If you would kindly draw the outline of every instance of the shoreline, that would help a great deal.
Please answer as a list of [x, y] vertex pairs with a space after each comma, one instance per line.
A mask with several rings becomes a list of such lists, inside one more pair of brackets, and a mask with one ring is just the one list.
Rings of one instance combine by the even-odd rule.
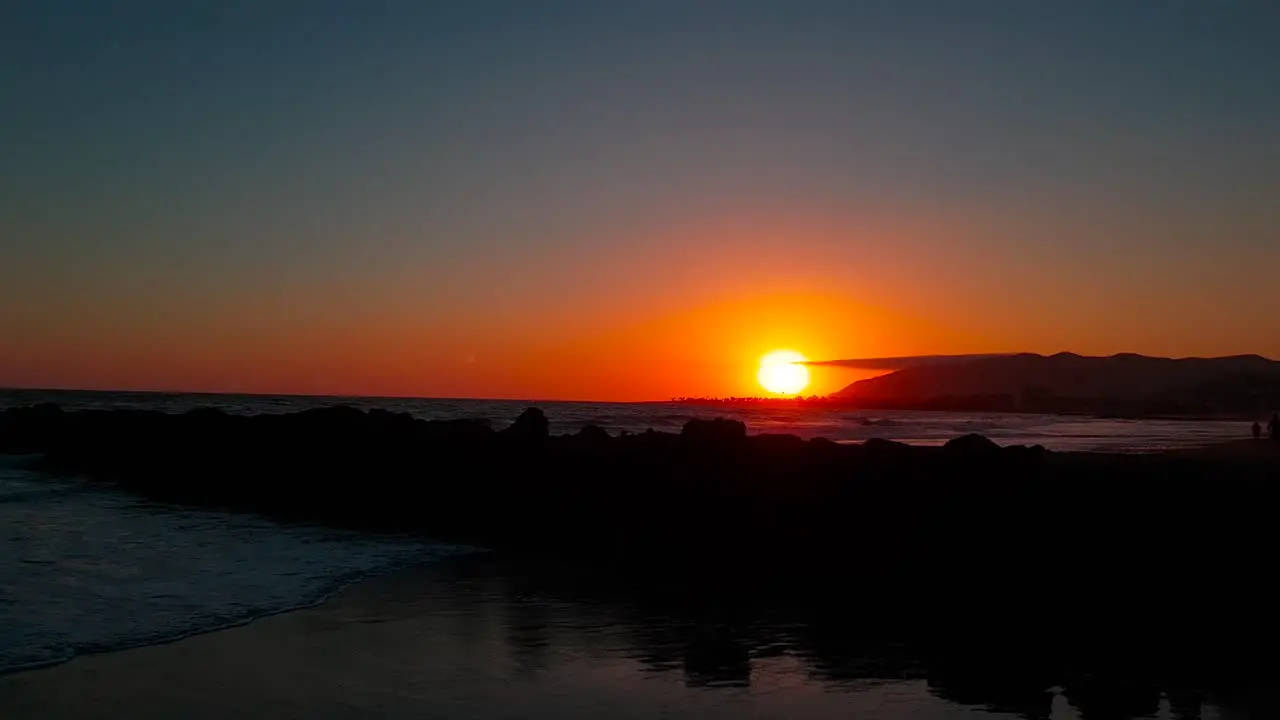
[[438, 561], [420, 562], [379, 572], [368, 573], [348, 580], [339, 582], [335, 588], [317, 599], [305, 603], [266, 612], [218, 626], [198, 629], [183, 633], [99, 650], [75, 651], [68, 657], [43, 663], [0, 670], [0, 682], [7, 678], [43, 671], [88, 659], [178, 643], [201, 636], [240, 629], [271, 618], [309, 610], [322, 606], [354, 586], [378, 579], [427, 567], [438, 562], [447, 562], [452, 558], [443, 558]]
[[172, 635], [156, 637], [102, 649], [78, 650], [72, 649], [66, 657], [8, 668], [0, 668], [0, 683], [5, 678], [55, 668], [85, 658], [118, 653], [156, 646], [173, 644], [195, 637], [245, 627], [265, 619], [319, 607], [354, 586], [380, 578], [454, 560], [462, 556], [487, 554], [492, 551], [481, 548], [466, 548], [452, 554], [428, 561], [416, 561], [410, 564], [361, 573], [353, 577], [335, 580], [332, 587], [314, 599], [286, 607], [260, 612], [239, 620], [232, 620], [220, 625], [197, 628]]
[[[22, 668], [0, 674], [0, 705], [6, 708], [5, 718], [98, 717], [95, 711], [106, 698], [113, 704], [134, 705], [133, 712], [109, 713], [113, 717], [195, 717], [208, 699], [198, 695], [187, 699], [155, 679], [177, 668], [179, 673], [188, 674], [193, 685], [201, 675], [228, 676], [236, 670], [226, 661], [208, 662], [209, 654], [226, 655], [225, 647], [244, 657], [247, 664], [255, 664], [254, 649], [272, 655], [275, 645], [298, 644], [308, 635], [307, 624], [343, 606], [343, 595], [379, 588], [379, 581], [392, 583], [431, 574], [433, 566], [457, 560], [453, 557], [434, 562], [419, 563], [353, 579], [314, 602], [257, 616], [244, 621], [143, 644], [78, 654], [61, 661], [39, 666]], [[168, 701], [183, 703], [182, 713], [156, 712], [150, 706], [157, 690], [172, 694]], [[73, 698], [60, 701], [61, 689], [48, 694], [41, 689], [74, 688]], [[140, 683], [146, 690], [135, 693], [128, 692], [129, 683]], [[61, 708], [62, 712], [47, 716], [46, 706]], [[227, 717], [214, 713], [208, 717]], [[13, 695], [23, 702], [14, 703]], [[24, 702], [36, 707], [23, 707]]]
[[11, 720], [55, 720], [96, 717], [170, 718], [545, 717], [644, 717], [735, 718], [745, 716], [836, 718], [864, 712], [902, 719], [1018, 716], [1052, 718], [1149, 716], [1158, 707], [1214, 707], [1259, 686], [1250, 676], [1224, 675], [1203, 684], [1173, 673], [1154, 654], [1141, 665], [1108, 663], [1095, 669], [1060, 661], [1074, 647], [1068, 638], [1044, 638], [1018, 655], [995, 656], [976, 644], [920, 644], [921, 636], [907, 634], [905, 646], [893, 640], [910, 622], [887, 628], [885, 619], [851, 607], [838, 617], [776, 615], [770, 602], [740, 598], [732, 608], [688, 602], [697, 594], [670, 596], [652, 588], [609, 589], [587, 584], [571, 569], [471, 556], [411, 566], [353, 583], [316, 605], [169, 642], [81, 656], [60, 665], [0, 676], [0, 705]]

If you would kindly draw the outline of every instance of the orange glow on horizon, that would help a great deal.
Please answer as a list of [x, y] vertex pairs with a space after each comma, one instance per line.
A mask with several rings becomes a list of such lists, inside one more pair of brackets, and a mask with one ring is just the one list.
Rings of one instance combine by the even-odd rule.
[[[11, 348], [16, 352], [0, 354], [0, 372], [11, 384], [27, 386], [291, 394], [497, 398], [543, 400], [661, 401], [680, 396], [739, 397], [761, 395], [761, 358], [779, 348], [803, 347], [807, 358], [820, 360], [864, 356], [979, 351], [983, 348], [937, 326], [837, 295], [811, 292], [735, 293], [678, 307], [656, 308], [623, 304], [547, 308], [538, 314], [536, 328], [501, 317], [433, 318], [373, 309], [339, 318], [295, 317], [285, 309], [261, 304], [233, 325], [214, 318], [205, 326], [146, 327], [147, 332], [111, 335], [101, 332], [49, 337], [49, 343]], [[828, 394], [868, 375], [862, 371], [820, 366], [796, 366], [809, 376], [803, 389], [790, 385], [780, 394]]]
[[[94, 286], [90, 278], [80, 290], [32, 285], [30, 310], [0, 334], [0, 385], [211, 392], [560, 400], [661, 401], [680, 396], [739, 397], [761, 395], [759, 358], [779, 348], [802, 348], [809, 359], [976, 352], [1009, 346], [1003, 338], [970, 337], [927, 301], [938, 289], [924, 279], [898, 276], [881, 266], [880, 249], [907, 245], [910, 233], [867, 219], [853, 225], [808, 221], [769, 210], [708, 221], [629, 229], [603, 256], [561, 259], [551, 268], [540, 257], [515, 255], [484, 271], [462, 265], [434, 282], [425, 282], [421, 263], [307, 280], [263, 282], [227, 299], [217, 287]], [[866, 376], [858, 370], [809, 365], [805, 394], [826, 395]], [[830, 275], [848, 233], [876, 240], [859, 253], [859, 268]], [[903, 293], [917, 284], [929, 293]], [[154, 303], [156, 292], [171, 300]]]

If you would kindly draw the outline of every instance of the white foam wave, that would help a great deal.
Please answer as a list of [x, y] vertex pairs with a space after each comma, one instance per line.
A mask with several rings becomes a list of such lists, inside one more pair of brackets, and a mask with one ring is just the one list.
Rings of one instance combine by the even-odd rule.
[[145, 505], [124, 494], [17, 470], [0, 470], [0, 494], [21, 499], [0, 504], [0, 673], [62, 662], [81, 653], [99, 652], [161, 642], [248, 622], [261, 616], [314, 605], [354, 580], [407, 565], [435, 560], [467, 549], [405, 537], [372, 536], [317, 527], [280, 524], [258, 517]]

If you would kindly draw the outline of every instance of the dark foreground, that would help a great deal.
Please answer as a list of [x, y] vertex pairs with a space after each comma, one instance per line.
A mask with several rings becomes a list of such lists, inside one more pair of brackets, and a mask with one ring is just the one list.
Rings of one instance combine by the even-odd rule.
[[1215, 687], [1221, 692], [1269, 683], [1276, 667], [1274, 482], [1280, 478], [1280, 453], [1264, 442], [1219, 452], [1140, 456], [1056, 454], [1025, 447], [1000, 448], [974, 435], [933, 450], [880, 442], [849, 446], [784, 436], [749, 436], [738, 422], [694, 421], [679, 435], [655, 433], [612, 437], [593, 427], [572, 436], [549, 437], [541, 414], [532, 410], [501, 433], [473, 421], [427, 422], [396, 414], [336, 408], [287, 415], [240, 417], [207, 410], [178, 415], [147, 412], [66, 412], [44, 406], [0, 413], [0, 452], [43, 452], [46, 469], [109, 481], [151, 498], [378, 529], [418, 531], [443, 539], [486, 545], [515, 558], [559, 558], [595, 588], [641, 585], [713, 609], [758, 605], [802, 614], [823, 631], [814, 641], [908, 647], [937, 671], [1042, 689], [1070, 677], [1095, 679], [1094, 693], [1125, 693], [1133, 682], [1159, 682], [1194, 693]]
[[[853, 608], [825, 615], [744, 595], [711, 605], [688, 595], [644, 586], [619, 587], [589, 581], [572, 567], [486, 555], [459, 558], [361, 582], [318, 607], [261, 620], [250, 625], [166, 644], [82, 658], [48, 670], [0, 677], [0, 704], [7, 720], [224, 718], [342, 720], [361, 718], [557, 718], [601, 718], [737, 720], [744, 718], [926, 720], [1239, 720], [1275, 717], [1276, 694], [1190, 688], [1153, 673], [1131, 673], [1122, 677], [1067, 673], [1050, 680], [1032, 673], [967, 671], [966, 666], [947, 663], [894, 636], [892, 629]], [[1060, 639], [1049, 633], [1039, 641], [1051, 649]]]

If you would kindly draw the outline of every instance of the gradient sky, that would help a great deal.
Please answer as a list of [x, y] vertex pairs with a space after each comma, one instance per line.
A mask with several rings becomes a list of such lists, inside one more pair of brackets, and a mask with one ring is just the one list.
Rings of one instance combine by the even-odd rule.
[[[636, 399], [755, 393], [754, 365], [763, 352], [785, 346], [817, 358], [1012, 351], [1213, 355], [1254, 352], [1280, 358], [1280, 5], [1274, 2], [905, 0], [491, 1], [348, 0], [183, 2], [18, 0], [0, 7], [0, 385], [488, 397]], [[815, 390], [827, 392], [857, 378], [819, 371]]]

